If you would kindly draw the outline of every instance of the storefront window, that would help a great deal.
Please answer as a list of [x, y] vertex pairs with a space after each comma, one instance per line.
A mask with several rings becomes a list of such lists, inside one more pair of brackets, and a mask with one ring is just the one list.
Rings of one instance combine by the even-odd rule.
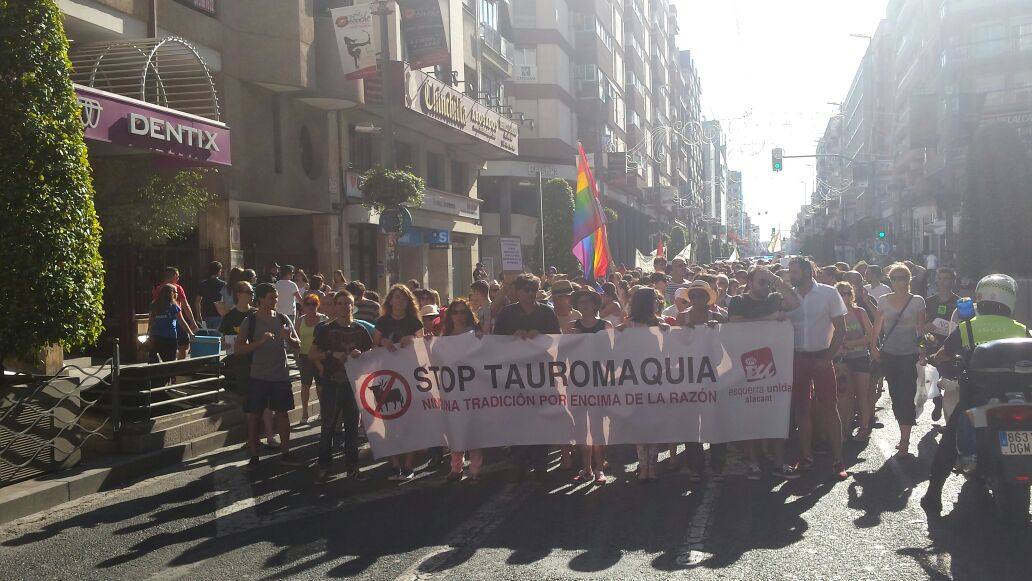
[[451, 168], [452, 190], [455, 193], [461, 195], [468, 195], [470, 187], [470, 174], [468, 164], [457, 161], [452, 161]]
[[427, 162], [426, 175], [426, 182], [429, 187], [441, 190], [445, 190], [445, 161], [443, 155], [436, 152], [428, 151], [426, 158]]

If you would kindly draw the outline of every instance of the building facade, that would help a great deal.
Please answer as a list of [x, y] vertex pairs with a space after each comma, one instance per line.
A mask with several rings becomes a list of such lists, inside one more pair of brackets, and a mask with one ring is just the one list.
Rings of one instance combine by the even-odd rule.
[[[208, 185], [219, 200], [199, 218], [197, 233], [173, 249], [164, 249], [154, 268], [178, 263], [189, 286], [201, 279], [199, 267], [216, 258], [228, 266], [245, 265], [264, 273], [272, 262], [297, 265], [310, 272], [343, 270], [347, 278], [364, 280], [371, 289], [386, 287], [386, 238], [377, 225], [380, 217], [361, 204], [360, 177], [365, 170], [384, 163], [383, 83], [377, 79], [346, 79], [330, 10], [370, 1], [333, 0], [59, 0], [72, 48], [73, 76], [88, 88], [131, 98], [131, 84], [115, 84], [113, 70], [95, 70], [96, 55], [131, 47], [176, 46], [202, 63], [211, 81], [211, 98], [218, 104], [202, 118], [233, 137], [232, 163], [194, 157], [191, 163], [219, 165]], [[394, 121], [393, 164], [424, 177], [428, 187], [421, 207], [411, 209], [413, 226], [397, 243], [401, 279], [415, 278], [449, 296], [468, 287], [482, 232], [477, 179], [486, 161], [514, 158], [518, 144], [518, 119], [504, 108], [504, 83], [511, 77], [512, 49], [508, 5], [505, 1], [439, 0], [442, 25], [449, 46], [447, 62], [420, 70], [409, 70], [407, 37], [395, 3], [388, 19], [392, 63], [388, 77]], [[166, 86], [134, 97], [167, 108], [168, 97], [192, 90], [173, 70], [173, 57], [156, 52], [152, 63], [142, 60], [136, 78], [160, 71]], [[465, 111], [476, 111], [481, 127], [473, 131], [423, 97], [426, 93], [458, 101]], [[108, 144], [90, 148], [91, 156], [123, 155]], [[140, 301], [145, 301], [143, 287], [155, 281], [148, 271], [140, 283]]]
[[[880, 261], [895, 258], [912, 258], [932, 251], [947, 263], [956, 260], [960, 217], [967, 187], [968, 159], [979, 129], [990, 124], [1009, 124], [1027, 143], [1032, 142], [1032, 17], [1032, 4], [1019, 0], [893, 0], [872, 38], [841, 108], [844, 126], [840, 153], [846, 157], [846, 183], [840, 206], [831, 206], [817, 198], [796, 224], [796, 232], [804, 237], [803, 248], [812, 247], [814, 237], [831, 227], [845, 258], [866, 257]], [[888, 233], [884, 243], [875, 238], [880, 230]]]

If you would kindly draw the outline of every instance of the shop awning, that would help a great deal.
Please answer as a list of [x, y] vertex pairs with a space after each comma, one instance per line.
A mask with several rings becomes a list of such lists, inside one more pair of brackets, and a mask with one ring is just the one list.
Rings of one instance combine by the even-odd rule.
[[73, 66], [71, 75], [80, 104], [86, 140], [114, 145], [117, 151], [147, 152], [176, 158], [196, 164], [231, 165], [229, 128], [220, 122], [221, 112], [218, 97], [210, 71], [195, 49], [180, 38], [163, 38], [126, 41], [76, 44], [70, 49], [69, 56]]
[[72, 67], [71, 80], [77, 84], [216, 121], [221, 121], [221, 113], [217, 91], [209, 68], [197, 51], [187, 42], [177, 36], [158, 39], [142, 39], [108, 42], [74, 43], [68, 51]]

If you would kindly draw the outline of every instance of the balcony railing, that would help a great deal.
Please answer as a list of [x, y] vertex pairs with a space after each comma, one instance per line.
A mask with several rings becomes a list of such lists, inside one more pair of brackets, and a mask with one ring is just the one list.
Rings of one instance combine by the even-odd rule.
[[514, 47], [512, 42], [505, 38], [495, 29], [485, 24], [482, 24], [482, 36], [485, 44], [506, 60], [511, 65], [514, 61]]

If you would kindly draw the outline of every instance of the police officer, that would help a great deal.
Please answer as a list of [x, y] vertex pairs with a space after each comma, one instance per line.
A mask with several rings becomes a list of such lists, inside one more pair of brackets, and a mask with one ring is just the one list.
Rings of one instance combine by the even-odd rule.
[[[963, 322], [946, 338], [941, 349], [932, 359], [940, 364], [961, 357], [964, 363], [977, 345], [1000, 339], [1028, 337], [1029, 333], [1025, 326], [1013, 320], [1012, 313], [1016, 301], [1017, 287], [1015, 279], [1004, 274], [994, 274], [982, 278], [976, 286], [975, 297], [977, 316]], [[961, 400], [949, 418], [931, 465], [928, 491], [921, 500], [921, 506], [929, 516], [939, 516], [942, 509], [941, 495], [944, 484], [957, 460], [956, 439], [956, 426], [959, 415], [971, 406], [964, 396], [967, 390], [961, 389]]]

